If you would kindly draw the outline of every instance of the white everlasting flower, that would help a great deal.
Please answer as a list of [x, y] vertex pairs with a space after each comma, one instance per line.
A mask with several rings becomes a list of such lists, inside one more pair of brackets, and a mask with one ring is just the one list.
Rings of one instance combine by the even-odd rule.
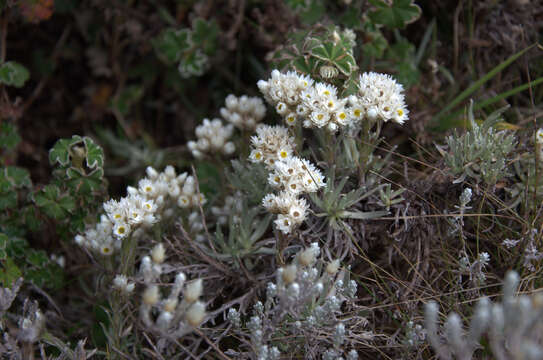
[[287, 158], [283, 161], [278, 161], [273, 164], [272, 171], [268, 177], [268, 181], [273, 187], [281, 189], [294, 194], [307, 193], [311, 193], [316, 191], [320, 188], [324, 186], [324, 178], [321, 172], [312, 164], [307, 160], [293, 156]]
[[195, 158], [201, 158], [206, 154], [215, 154], [217, 153], [226, 155], [230, 155], [235, 151], [235, 147], [233, 143], [229, 141], [233, 133], [234, 124], [223, 125], [220, 119], [214, 119], [210, 121], [209, 119], [204, 119], [202, 125], [197, 127], [195, 133], [198, 140], [196, 141], [188, 141], [187, 146]]
[[127, 223], [119, 223], [121, 222], [114, 224], [113, 232], [114, 236], [115, 236], [120, 239], [124, 238], [129, 235], [130, 231], [130, 225]]
[[543, 128], [541, 128], [537, 130], [536, 135], [536, 142], [541, 145], [543, 144]]
[[226, 107], [220, 109], [221, 116], [236, 127], [243, 130], [254, 130], [259, 122], [260, 124], [266, 113], [266, 108], [261, 98], [257, 97], [249, 97], [244, 95], [239, 98], [231, 94], [226, 97], [225, 102]]
[[403, 86], [395, 81], [390, 75], [369, 72], [361, 75], [359, 81], [358, 101], [357, 105], [364, 108], [368, 118], [373, 119], [380, 119], [384, 121], [392, 120], [400, 124], [404, 123], [408, 118], [408, 112], [404, 99], [403, 90]]
[[147, 177], [140, 180], [137, 187], [127, 186], [127, 196], [117, 200], [112, 199], [105, 202], [103, 206], [105, 213], [100, 216], [100, 221], [92, 227], [87, 228], [84, 234], [75, 236], [76, 243], [102, 255], [111, 255], [122, 246], [122, 240], [131, 235], [139, 237], [164, 216], [173, 217], [176, 203], [181, 207], [202, 204], [206, 202], [205, 197], [197, 192], [195, 179], [186, 173], [177, 175], [175, 169], [171, 166], [167, 166], [162, 173], [149, 166], [146, 170]]
[[293, 229], [294, 228], [294, 224], [290, 216], [282, 214], [279, 214], [277, 218], [274, 222], [278, 230], [285, 234], [289, 234]]
[[294, 72], [288, 72], [284, 74], [274, 69], [271, 74], [271, 78], [266, 81], [260, 80], [257, 84], [266, 101], [275, 107], [276, 111], [284, 118], [288, 125], [292, 125], [296, 122], [292, 119], [291, 114], [296, 113], [297, 108], [302, 102], [302, 93], [313, 85], [313, 80], [308, 76], [301, 75]]
[[263, 162], [270, 167], [275, 161], [286, 158], [293, 153], [295, 146], [295, 139], [288, 134], [288, 129], [281, 126], [277, 126], [259, 125], [256, 130], [256, 136], [251, 137], [252, 150], [248, 160], [256, 163]]

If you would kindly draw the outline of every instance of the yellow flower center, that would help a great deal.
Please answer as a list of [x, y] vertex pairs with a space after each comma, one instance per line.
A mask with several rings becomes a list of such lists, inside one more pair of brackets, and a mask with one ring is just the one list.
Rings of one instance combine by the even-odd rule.
[[397, 112], [398, 115], [401, 116], [404, 114], [403, 110], [402, 109], [398, 109]]
[[259, 152], [258, 151], [255, 155], [255, 159], [260, 160], [262, 158], [262, 154]]
[[151, 192], [152, 190], [153, 189], [149, 186], [148, 186], [146, 187], [145, 188], [145, 192]]
[[282, 158], [286, 158], [288, 155], [286, 151], [281, 151], [280, 153], [280, 157]]
[[323, 114], [318, 114], [317, 117], [318, 120], [322, 120], [324, 116]]
[[354, 114], [356, 117], [360, 117], [361, 115], [361, 111], [360, 109], [356, 109], [354, 110]]
[[341, 119], [345, 119], [346, 118], [346, 114], [342, 112], [342, 113], [339, 114], [339, 118]]

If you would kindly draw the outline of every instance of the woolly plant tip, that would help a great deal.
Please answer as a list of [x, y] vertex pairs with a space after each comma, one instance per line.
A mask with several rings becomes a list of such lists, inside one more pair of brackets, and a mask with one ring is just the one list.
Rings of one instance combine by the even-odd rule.
[[340, 266], [340, 262], [339, 259], [336, 259], [332, 261], [326, 266], [326, 271], [330, 276], [335, 275], [338, 271]]
[[310, 247], [301, 252], [298, 257], [299, 263], [303, 266], [310, 266], [314, 264], [315, 263], [320, 252], [320, 249], [316, 243], [313, 243]]
[[172, 313], [174, 312], [177, 306], [178, 302], [179, 301], [175, 298], [169, 298], [164, 302], [164, 306], [163, 307], [164, 311]]
[[293, 282], [296, 278], [297, 268], [295, 264], [292, 264], [279, 269], [282, 270], [282, 274], [281, 274], [283, 282], [287, 285]]
[[159, 288], [155, 285], [151, 285], [146, 288], [142, 296], [144, 304], [151, 306], [157, 304], [160, 299]]
[[189, 324], [194, 327], [196, 327], [200, 325], [206, 316], [205, 307], [204, 303], [198, 301], [191, 305], [186, 314], [186, 319]]
[[203, 289], [203, 281], [202, 279], [198, 279], [188, 284], [187, 283], [184, 293], [184, 298], [186, 302], [192, 303], [196, 301], [201, 296]]
[[158, 243], [151, 251], [151, 257], [152, 259], [155, 264], [160, 264], [164, 262], [165, 258], [165, 249], [162, 243]]
[[514, 271], [510, 271], [506, 274], [503, 288], [504, 292], [504, 299], [509, 300], [514, 298], [520, 279], [518, 273]]

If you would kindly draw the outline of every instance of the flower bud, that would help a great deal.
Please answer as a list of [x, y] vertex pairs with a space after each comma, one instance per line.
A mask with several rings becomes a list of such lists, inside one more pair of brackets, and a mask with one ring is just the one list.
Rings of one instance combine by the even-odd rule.
[[205, 310], [205, 306], [202, 302], [198, 301], [197, 301], [189, 308], [186, 314], [186, 319], [189, 324], [194, 327], [196, 327], [200, 325], [204, 319], [206, 314]]
[[165, 259], [165, 249], [162, 243], [158, 243], [151, 251], [151, 257], [154, 263], [159, 264], [163, 263]]
[[281, 275], [284, 282], [287, 285], [291, 283], [296, 279], [297, 269], [296, 265], [295, 264], [291, 264], [282, 268], [283, 270]]
[[158, 286], [154, 285], [151, 285], [146, 288], [142, 296], [143, 300], [143, 302], [147, 305], [152, 306], [158, 303], [160, 295], [159, 292]]
[[203, 290], [203, 281], [202, 279], [198, 279], [188, 284], [187, 283], [184, 293], [184, 298], [186, 302], [192, 303], [196, 301], [201, 295]]
[[335, 275], [339, 269], [340, 265], [340, 263], [339, 259], [338, 259], [331, 261], [326, 267], [326, 272], [330, 275]]

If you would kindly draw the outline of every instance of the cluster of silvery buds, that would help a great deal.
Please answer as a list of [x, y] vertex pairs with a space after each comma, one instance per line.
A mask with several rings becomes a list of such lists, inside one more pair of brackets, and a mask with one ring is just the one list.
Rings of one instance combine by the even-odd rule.
[[220, 114], [224, 119], [232, 124], [237, 128], [241, 130], [247, 130], [254, 131], [258, 123], [260, 123], [265, 116], [266, 112], [266, 108], [261, 98], [257, 97], [249, 97], [245, 95], [238, 97], [230, 93], [225, 100], [225, 107], [220, 109]]
[[[340, 311], [341, 304], [345, 300], [347, 292], [354, 297], [354, 291], [345, 291], [343, 283], [343, 271], [340, 275], [340, 266], [339, 259], [325, 264], [323, 273], [318, 269], [322, 268], [318, 263], [320, 249], [317, 243], [312, 243], [309, 247], [298, 252], [292, 263], [278, 269], [275, 283], [268, 283], [265, 303], [257, 302], [254, 307], [254, 314], [247, 323], [250, 334], [251, 349], [256, 353], [257, 358], [270, 359], [277, 359], [281, 357], [278, 349], [267, 345], [278, 324], [282, 324], [283, 331], [288, 331], [294, 334], [302, 333], [307, 334], [307, 330], [333, 326], [334, 334], [330, 342], [337, 348], [344, 342], [346, 333], [344, 324], [338, 321], [336, 316]], [[228, 319], [238, 330], [241, 326], [241, 317], [237, 310], [231, 308], [228, 313]], [[348, 359], [356, 359], [356, 352], [351, 351]], [[356, 284], [350, 280], [348, 287], [356, 289]], [[288, 316], [289, 321], [283, 325], [282, 320]], [[311, 337], [305, 339], [311, 341]]]
[[17, 335], [18, 340], [29, 343], [33, 343], [37, 342], [40, 338], [42, 334], [45, 329], [45, 317], [40, 310], [36, 301], [31, 301], [26, 299], [23, 306], [23, 316], [19, 320], [19, 331]]
[[299, 196], [303, 194], [315, 192], [325, 185], [322, 173], [309, 161], [293, 155], [295, 146], [293, 138], [289, 136], [288, 129], [280, 126], [273, 127], [261, 124], [257, 129], [257, 135], [251, 138], [252, 148], [249, 160], [255, 163], [264, 163], [270, 172], [268, 179], [269, 184], [280, 192], [266, 195], [262, 201], [263, 205], [269, 212], [278, 214], [275, 224], [280, 231], [287, 234], [300, 225], [305, 219], [309, 206], [305, 200]]
[[[140, 273], [143, 278], [145, 289], [142, 295], [142, 304], [140, 308], [140, 316], [144, 324], [150, 328], [165, 332], [176, 337], [182, 336], [192, 331], [192, 328], [199, 326], [204, 320], [206, 315], [205, 304], [199, 300], [203, 290], [203, 279], [198, 279], [186, 284], [186, 277], [184, 273], [178, 273], [167, 297], [162, 297], [160, 289], [157, 284], [162, 273], [163, 264], [166, 258], [165, 249], [162, 244], [158, 244], [150, 251], [150, 256], [146, 256], [142, 258], [140, 268]], [[159, 315], [153, 320], [154, 309]], [[180, 302], [180, 295], [182, 292], [183, 298]]]
[[131, 235], [136, 236], [140, 235], [163, 217], [171, 217], [176, 207], [186, 208], [198, 206], [205, 203], [205, 197], [197, 191], [196, 181], [194, 177], [184, 173], [177, 175], [173, 166], [167, 166], [163, 172], [159, 173], [151, 166], [146, 169], [147, 176], [138, 182], [138, 187], [127, 186], [128, 195], [117, 201], [112, 199], [103, 204], [105, 213], [100, 217], [100, 221], [93, 227], [88, 228], [83, 235], [77, 235], [75, 239], [76, 243], [104, 255], [112, 255], [116, 249], [121, 248], [122, 240]]
[[233, 142], [229, 140], [233, 134], [234, 126], [231, 124], [224, 126], [220, 119], [215, 118], [214, 120], [204, 119], [202, 125], [196, 126], [195, 134], [198, 140], [196, 141], [188, 141], [187, 146], [195, 158], [200, 159], [204, 157], [204, 155], [212, 155], [217, 154], [232, 155], [235, 151], [235, 146]]
[[486, 297], [480, 299], [475, 308], [469, 327], [468, 334], [464, 334], [461, 317], [455, 313], [449, 314], [445, 323], [443, 336], [445, 343], [439, 334], [438, 327], [438, 305], [433, 301], [428, 303], [425, 308], [425, 324], [428, 340], [436, 352], [438, 357], [442, 359], [452, 359], [453, 355], [458, 359], [471, 359], [474, 351], [480, 347], [479, 342], [484, 333], [489, 335], [488, 343], [495, 359], [543, 359], [543, 347], [539, 344], [543, 330], [541, 325], [543, 316], [543, 298], [542, 294], [536, 294], [531, 297], [525, 295], [514, 296], [519, 282], [519, 277], [516, 272], [512, 271], [506, 274], [503, 289], [503, 303], [493, 303]]
[[227, 196], [224, 201], [224, 205], [221, 207], [215, 206], [211, 207], [211, 212], [216, 218], [218, 224], [223, 225], [227, 224], [230, 216], [232, 216], [235, 223], [238, 223], [240, 220], [240, 215], [242, 212], [242, 203], [238, 200], [242, 197], [241, 193], [237, 192], [234, 196]]
[[313, 81], [310, 77], [291, 72], [284, 74], [274, 69], [271, 74], [271, 78], [266, 81], [260, 80], [257, 84], [266, 101], [275, 107], [278, 114], [282, 116], [288, 125], [294, 125], [299, 119], [303, 120], [303, 126], [309, 128], [326, 128], [332, 132], [348, 126], [354, 126], [364, 119], [379, 119], [385, 121], [392, 120], [401, 124], [407, 119], [408, 111], [404, 100], [403, 87], [388, 75], [370, 72], [361, 75], [358, 84], [359, 90], [357, 94], [344, 98], [338, 96], [336, 88], [329, 84]]

